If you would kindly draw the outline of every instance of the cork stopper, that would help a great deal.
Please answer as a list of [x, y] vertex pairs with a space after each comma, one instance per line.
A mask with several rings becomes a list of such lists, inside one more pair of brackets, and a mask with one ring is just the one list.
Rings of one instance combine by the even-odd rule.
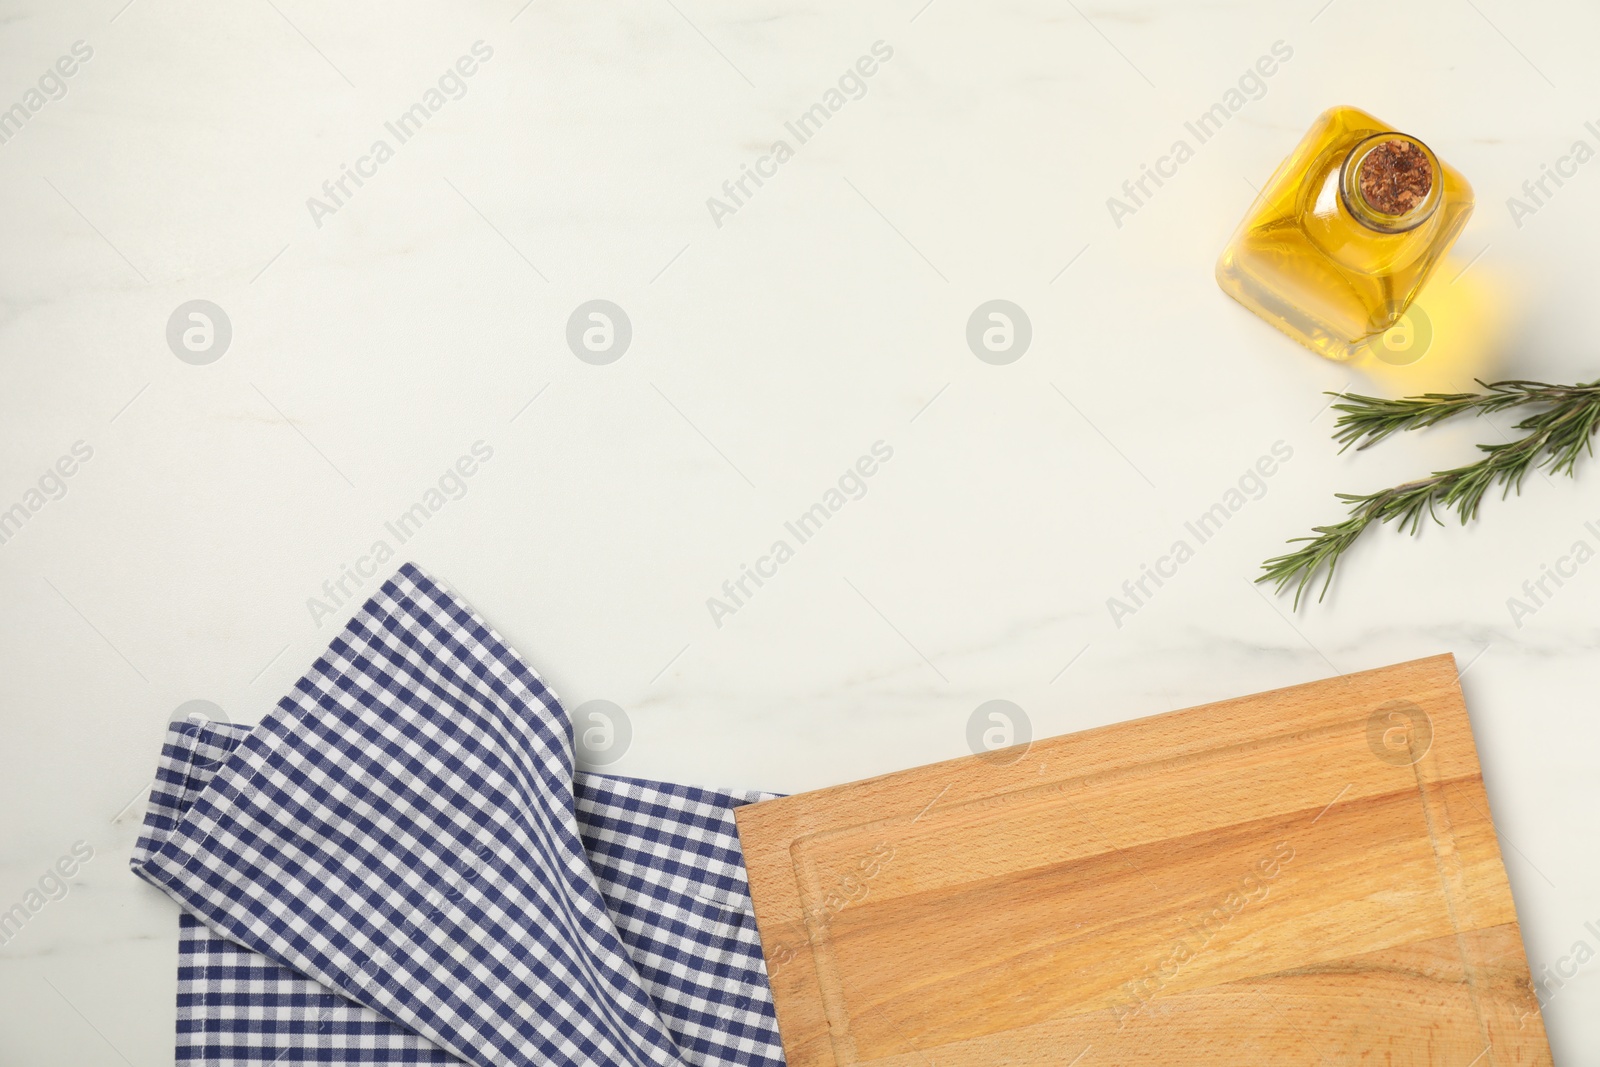
[[1426, 154], [1415, 144], [1407, 140], [1391, 139], [1378, 144], [1366, 154], [1359, 169], [1358, 183], [1361, 197], [1371, 208], [1384, 215], [1401, 216], [1409, 213], [1425, 202], [1434, 182], [1433, 166]]
[[1376, 232], [1390, 234], [1401, 233], [1417, 228], [1433, 216], [1442, 198], [1443, 190], [1440, 164], [1427, 146], [1409, 135], [1391, 131], [1373, 134], [1354, 145], [1347, 154], [1340, 175], [1340, 191], [1344, 205], [1356, 221]]

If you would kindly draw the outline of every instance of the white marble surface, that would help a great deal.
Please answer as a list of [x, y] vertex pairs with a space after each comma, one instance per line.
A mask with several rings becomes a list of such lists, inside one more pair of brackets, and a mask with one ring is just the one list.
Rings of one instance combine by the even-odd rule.
[[[1446, 650], [1458, 655], [1533, 968], [1556, 967], [1599, 924], [1595, 566], [1517, 627], [1506, 602], [1600, 518], [1595, 479], [1532, 481], [1515, 504], [1489, 503], [1478, 526], [1375, 535], [1353, 552], [1335, 595], [1295, 616], [1246, 580], [1286, 537], [1339, 515], [1332, 493], [1373, 488], [1464, 459], [1508, 422], [1443, 429], [1357, 456], [1335, 454], [1322, 389], [1394, 392], [1465, 385], [1473, 375], [1577, 380], [1600, 376], [1593, 280], [1600, 267], [1600, 162], [1586, 163], [1534, 213], [1517, 220], [1506, 200], [1600, 126], [1599, 13], [1581, 2], [967, 3], [369, 3], [8, 0], [0, 9], [0, 107], [10, 107], [81, 40], [93, 53], [0, 149], [0, 508], [10, 507], [81, 440], [93, 455], [0, 551], [0, 909], [18, 902], [79, 841], [94, 855], [0, 952], [0, 1064], [158, 1065], [172, 1058], [175, 909], [125, 868], [164, 723], [184, 701], [211, 700], [235, 721], [255, 721], [316, 654], [348, 609], [317, 625], [307, 601], [381, 539], [473, 601], [572, 705], [604, 697], [628, 710], [634, 738], [617, 771], [795, 791], [964, 753], [968, 714], [990, 698], [1016, 701], [1042, 736]], [[1340, 101], [1364, 107], [1425, 139], [1475, 183], [1480, 209], [1424, 302], [1437, 326], [1433, 350], [1410, 367], [1334, 365], [1297, 348], [1222, 296], [1212, 261], [1260, 184], [1320, 110]], [[1116, 627], [1105, 602], [1280, 440], [1294, 456], [1148, 605]], [[719, 627], [705, 604], [879, 440], [894, 452], [848, 505]], [[1293, 57], [1119, 229], [1105, 204], [1281, 40]], [[1545, 1011], [1559, 1063], [1588, 1062], [1600, 1046], [1600, 961], [1567, 982]], [[1032, 321], [1032, 346], [1009, 366], [980, 362], [965, 344], [966, 318], [988, 299], [1013, 300]], [[600, 297], [626, 309], [632, 345], [609, 366], [580, 362], [563, 338], [573, 308]], [[232, 344], [207, 366], [175, 359], [164, 332], [174, 308], [199, 298], [225, 309]], [[480, 440], [494, 456], [403, 546], [385, 529]], [[481, 40], [493, 53], [405, 144], [385, 129]], [[805, 144], [785, 129], [882, 40], [893, 53]], [[793, 153], [718, 226], [705, 202], [782, 139]], [[382, 138], [395, 150], [318, 225], [306, 203]]]

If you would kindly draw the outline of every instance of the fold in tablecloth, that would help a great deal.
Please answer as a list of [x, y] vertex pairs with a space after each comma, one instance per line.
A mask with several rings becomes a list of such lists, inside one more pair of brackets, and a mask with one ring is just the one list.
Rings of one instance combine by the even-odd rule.
[[468, 606], [408, 564], [371, 599], [276, 708], [255, 728], [196, 721], [172, 724], [132, 867], [181, 904], [178, 1062], [191, 1064], [420, 1063], [491, 1065], [780, 1065], [784, 1062], [731, 811], [766, 794], [724, 792], [574, 772], [570, 720], [538, 676]]

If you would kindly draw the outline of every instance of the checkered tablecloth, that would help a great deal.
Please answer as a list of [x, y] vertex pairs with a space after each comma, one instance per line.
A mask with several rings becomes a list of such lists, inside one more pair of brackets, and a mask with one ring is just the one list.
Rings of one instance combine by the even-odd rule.
[[574, 772], [570, 720], [538, 676], [467, 605], [408, 564], [370, 600], [276, 709], [254, 728], [198, 721], [172, 724], [132, 867], [182, 905], [177, 1062], [187, 1064], [267, 1064], [678, 1065], [781, 1065], [783, 1059], [732, 811], [764, 797]]

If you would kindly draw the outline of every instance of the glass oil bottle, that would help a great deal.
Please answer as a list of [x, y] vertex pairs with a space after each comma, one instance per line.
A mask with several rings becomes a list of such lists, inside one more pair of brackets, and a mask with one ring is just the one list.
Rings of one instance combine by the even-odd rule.
[[1224, 291], [1265, 320], [1322, 355], [1344, 361], [1359, 354], [1399, 321], [1468, 220], [1474, 203], [1471, 187], [1457, 171], [1441, 162], [1425, 144], [1352, 107], [1335, 107], [1322, 114], [1267, 184], [1217, 262], [1216, 279]]

